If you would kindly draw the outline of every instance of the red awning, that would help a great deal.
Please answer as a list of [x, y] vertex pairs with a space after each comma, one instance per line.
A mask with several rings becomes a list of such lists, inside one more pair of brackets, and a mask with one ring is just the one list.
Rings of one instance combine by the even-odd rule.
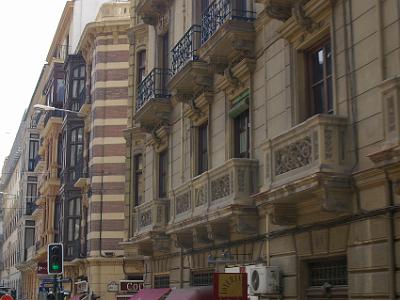
[[161, 288], [157, 289], [143, 289], [138, 292], [138, 293], [134, 295], [130, 298], [127, 300], [158, 300], [163, 296], [168, 293], [171, 289], [169, 288]]
[[213, 289], [210, 285], [205, 287], [188, 288], [180, 289], [175, 289], [171, 291], [171, 292], [166, 299], [167, 300], [206, 300], [213, 299]]
[[81, 298], [81, 296], [77, 295], [78, 296], [74, 296], [69, 299], [70, 300], [80, 300]]

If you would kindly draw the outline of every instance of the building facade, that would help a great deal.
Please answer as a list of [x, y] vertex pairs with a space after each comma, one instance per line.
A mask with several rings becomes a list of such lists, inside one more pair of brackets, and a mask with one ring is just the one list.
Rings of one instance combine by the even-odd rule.
[[[36, 202], [38, 208], [33, 215], [36, 222], [35, 243], [28, 251], [28, 259], [18, 267], [22, 272], [24, 299], [39, 299], [49, 291], [46, 282], [47, 244], [57, 242], [64, 245], [64, 278], [71, 282], [64, 284], [64, 289], [74, 296], [108, 299], [115, 299], [115, 292], [107, 291], [107, 284], [125, 279], [120, 243], [123, 239], [124, 207], [125, 142], [123, 132], [127, 125], [128, 57], [129, 44], [127, 38], [127, 30], [129, 26], [129, 4], [125, 1], [67, 1], [47, 57], [47, 64], [38, 84], [35, 103], [57, 109], [42, 112], [39, 119], [40, 145], [37, 150], [42, 159], [35, 166], [35, 171], [39, 174], [38, 185], [39, 196]], [[81, 284], [87, 282], [88, 289], [81, 289]]]
[[142, 263], [146, 287], [180, 287], [210, 285], [213, 273], [230, 267], [260, 265], [280, 267], [281, 288], [275, 292], [285, 298], [396, 298], [400, 292], [399, 275], [399, 198], [397, 188], [398, 109], [400, 86], [400, 2], [395, 0], [376, 1], [344, 0], [330, 1], [248, 0], [182, 1], [132, 0], [130, 67], [130, 85], [131, 107], [127, 132], [126, 233], [123, 244], [127, 261], [139, 268]]

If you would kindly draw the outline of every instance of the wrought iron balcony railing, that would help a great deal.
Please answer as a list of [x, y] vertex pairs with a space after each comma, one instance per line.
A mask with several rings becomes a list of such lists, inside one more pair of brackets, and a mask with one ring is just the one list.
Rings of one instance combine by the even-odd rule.
[[143, 80], [138, 87], [138, 93], [136, 107], [136, 111], [140, 110], [144, 105], [147, 102], [151, 99], [162, 98], [168, 98], [169, 96], [167, 91], [166, 84], [169, 78], [170, 73], [169, 69], [154, 68]]
[[245, 1], [241, 0], [215, 0], [206, 8], [202, 15], [201, 32], [201, 44], [206, 43], [211, 37], [223, 24], [229, 20], [238, 20], [246, 22], [250, 22], [254, 21], [255, 17], [255, 12], [246, 10], [246, 6]]
[[200, 46], [201, 36], [201, 25], [192, 25], [189, 29], [171, 51], [172, 53], [172, 66], [171, 75], [173, 76], [189, 61], [198, 60], [197, 50]]
[[50, 118], [55, 117], [63, 118], [64, 114], [64, 112], [59, 110], [54, 110], [52, 111], [47, 111], [44, 118], [44, 126], [45, 128], [47, 124], [50, 119]]

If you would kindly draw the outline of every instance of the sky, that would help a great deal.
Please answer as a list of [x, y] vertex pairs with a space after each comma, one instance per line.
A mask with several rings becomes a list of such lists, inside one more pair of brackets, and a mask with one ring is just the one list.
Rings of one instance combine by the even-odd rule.
[[0, 47], [1, 68], [0, 75], [0, 99], [1, 103], [0, 112], [0, 171], [2, 167], [5, 157], [9, 155], [16, 134], [25, 109], [28, 107], [42, 68], [45, 63], [46, 57], [65, 4], [67, 0], [39, 0], [31, 1], [2, 1], [0, 12], [0, 34], [1, 38]]

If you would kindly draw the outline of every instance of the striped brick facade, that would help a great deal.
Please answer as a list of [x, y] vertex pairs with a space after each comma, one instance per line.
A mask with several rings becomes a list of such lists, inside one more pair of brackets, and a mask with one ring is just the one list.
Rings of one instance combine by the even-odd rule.
[[88, 256], [100, 256], [103, 252], [119, 250], [123, 235], [124, 209], [125, 141], [123, 137], [123, 131], [127, 126], [128, 94], [128, 60], [129, 46], [124, 26], [122, 25], [116, 28], [108, 28], [96, 36], [90, 50], [86, 51], [90, 56], [85, 57], [86, 63], [91, 62], [91, 87], [90, 94], [92, 100], [91, 111], [90, 134], [89, 153], [89, 171], [91, 182], [91, 196], [89, 200], [88, 227]]

